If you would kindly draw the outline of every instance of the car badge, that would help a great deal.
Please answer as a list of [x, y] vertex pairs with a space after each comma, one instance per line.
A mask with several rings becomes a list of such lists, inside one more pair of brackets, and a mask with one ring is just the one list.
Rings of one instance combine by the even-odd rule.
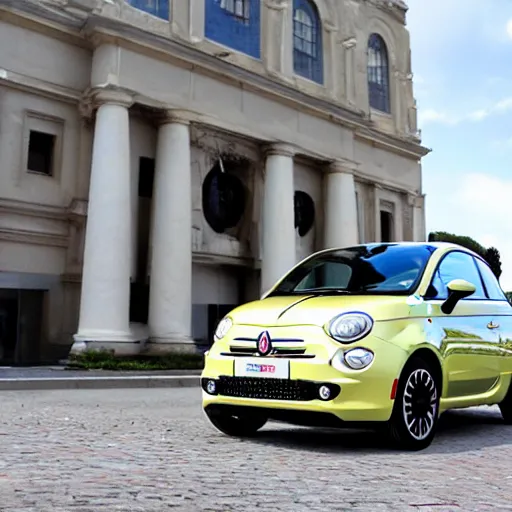
[[257, 342], [257, 348], [258, 352], [261, 356], [265, 356], [269, 354], [272, 350], [272, 346], [270, 337], [269, 332], [265, 331], [260, 334], [260, 335]]

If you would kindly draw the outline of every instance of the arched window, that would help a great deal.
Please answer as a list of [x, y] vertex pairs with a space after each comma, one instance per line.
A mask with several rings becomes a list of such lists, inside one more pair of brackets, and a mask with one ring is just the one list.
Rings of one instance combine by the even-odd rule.
[[296, 74], [304, 77], [318, 83], [323, 83], [323, 63], [322, 40], [322, 30], [321, 23], [317, 8], [311, 0], [294, 0], [293, 19], [293, 46], [294, 70]]
[[170, 16], [169, 4], [169, 0], [127, 0], [127, 2], [135, 8], [153, 15], [154, 16], [167, 20], [169, 20]]
[[368, 78], [369, 100], [371, 108], [388, 113], [390, 112], [389, 70], [388, 53], [386, 45], [381, 36], [377, 34], [371, 34], [368, 44]]

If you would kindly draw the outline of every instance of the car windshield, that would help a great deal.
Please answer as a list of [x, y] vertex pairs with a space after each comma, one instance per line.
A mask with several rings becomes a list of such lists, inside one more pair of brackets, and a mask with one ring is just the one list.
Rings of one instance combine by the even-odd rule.
[[317, 293], [322, 294], [393, 294], [406, 295], [417, 287], [427, 263], [435, 248], [428, 245], [398, 244], [374, 244], [326, 252], [307, 260], [288, 274], [270, 295], [276, 295]]

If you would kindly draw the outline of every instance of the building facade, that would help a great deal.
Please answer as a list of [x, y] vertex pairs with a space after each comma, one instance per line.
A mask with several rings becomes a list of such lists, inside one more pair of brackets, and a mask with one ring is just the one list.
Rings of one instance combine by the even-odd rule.
[[405, 24], [406, 6], [399, 0], [0, 0], [0, 363], [53, 362], [85, 347], [114, 349], [119, 354], [147, 353], [156, 354], [207, 344], [216, 323], [230, 308], [259, 296], [290, 267], [316, 250], [371, 241], [424, 240], [424, 198], [421, 187], [421, 158], [427, 154], [417, 130], [409, 38]]

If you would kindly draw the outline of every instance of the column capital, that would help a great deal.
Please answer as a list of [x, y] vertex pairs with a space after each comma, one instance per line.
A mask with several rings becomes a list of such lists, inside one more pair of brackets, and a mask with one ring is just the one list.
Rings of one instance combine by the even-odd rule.
[[297, 152], [296, 148], [292, 145], [284, 143], [270, 143], [263, 146], [263, 151], [266, 156], [274, 155], [283, 156], [294, 157]]
[[172, 124], [178, 124], [189, 125], [193, 121], [194, 115], [192, 112], [184, 110], [176, 109], [169, 109], [161, 112], [161, 113], [158, 117], [159, 125]]
[[346, 160], [335, 160], [328, 163], [326, 167], [326, 172], [329, 174], [339, 173], [348, 174], [354, 175], [357, 165], [357, 163]]
[[97, 89], [92, 91], [91, 95], [93, 100], [94, 106], [98, 107], [105, 104], [109, 104], [116, 105], [128, 108], [134, 104], [134, 100], [133, 96], [126, 92], [122, 90], [118, 89]]
[[409, 206], [420, 208], [423, 207], [424, 200], [425, 196], [424, 194], [418, 194], [409, 192], [407, 196], [407, 201]]

